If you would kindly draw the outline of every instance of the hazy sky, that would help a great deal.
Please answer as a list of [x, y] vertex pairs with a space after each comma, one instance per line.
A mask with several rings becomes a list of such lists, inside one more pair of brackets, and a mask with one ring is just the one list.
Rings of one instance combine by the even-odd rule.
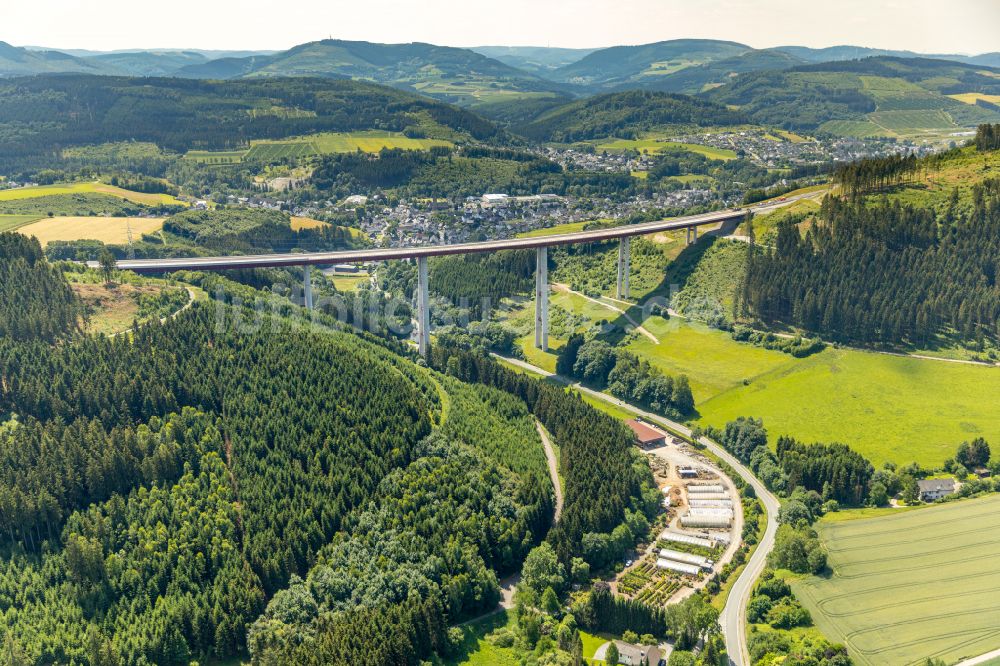
[[814, 46], [849, 44], [917, 51], [975, 53], [1000, 50], [1000, 0], [290, 0], [172, 0], [155, 4], [141, 0], [5, 0], [0, 11], [0, 40], [15, 44], [102, 50], [129, 48], [280, 49], [327, 37], [385, 42], [424, 41], [443, 45], [466, 46], [491, 44], [587, 47], [642, 43], [684, 37], [727, 39], [761, 47], [795, 44]]

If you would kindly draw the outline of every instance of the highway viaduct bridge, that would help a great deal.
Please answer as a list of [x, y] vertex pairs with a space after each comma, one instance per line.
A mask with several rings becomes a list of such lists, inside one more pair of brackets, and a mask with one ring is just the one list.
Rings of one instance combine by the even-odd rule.
[[548, 348], [548, 247], [619, 240], [617, 271], [617, 294], [620, 299], [629, 298], [630, 239], [635, 236], [683, 229], [687, 231], [687, 244], [696, 242], [700, 225], [721, 224], [734, 228], [751, 214], [748, 210], [731, 209], [646, 223], [547, 236], [468, 243], [395, 248], [382, 248], [324, 252], [157, 259], [122, 260], [117, 262], [117, 268], [146, 274], [188, 270], [209, 271], [248, 268], [304, 266], [304, 299], [306, 307], [312, 308], [311, 266], [405, 259], [416, 259], [418, 270], [417, 319], [417, 340], [420, 353], [425, 356], [429, 349], [430, 324], [427, 257], [493, 252], [501, 250], [536, 249], [535, 328], [535, 345], [543, 350]]

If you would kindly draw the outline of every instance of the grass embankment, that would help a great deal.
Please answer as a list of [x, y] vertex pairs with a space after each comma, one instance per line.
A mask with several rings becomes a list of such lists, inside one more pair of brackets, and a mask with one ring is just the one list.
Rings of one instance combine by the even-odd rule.
[[[522, 658], [527, 654], [517, 647], [503, 648], [495, 646], [486, 638], [489, 633], [501, 628], [514, 629], [516, 621], [512, 614], [505, 610], [459, 626], [463, 633], [463, 642], [457, 656], [444, 660], [436, 659], [432, 662], [438, 666], [516, 666], [522, 663]], [[581, 630], [580, 634], [583, 645], [582, 655], [588, 663], [603, 664], [604, 662], [592, 660], [596, 650], [607, 641], [608, 637], [591, 634]]]
[[818, 628], [828, 637], [846, 644], [855, 662], [862, 665], [918, 663], [929, 655], [949, 663], [1000, 648], [1000, 635], [996, 630], [996, 619], [1000, 610], [1000, 558], [996, 557], [997, 531], [1000, 527], [1000, 496], [944, 504], [882, 517], [835, 522], [821, 521], [816, 527], [829, 552], [831, 575], [824, 577], [809, 576], [790, 580], [797, 598], [809, 609]]

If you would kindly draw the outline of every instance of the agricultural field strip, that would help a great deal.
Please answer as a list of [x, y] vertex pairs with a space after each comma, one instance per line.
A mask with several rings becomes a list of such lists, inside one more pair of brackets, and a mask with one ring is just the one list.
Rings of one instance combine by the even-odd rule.
[[[955, 659], [996, 648], [995, 623], [989, 623], [1000, 609], [997, 593], [1000, 589], [1000, 572], [995, 555], [997, 539], [986, 538], [1000, 523], [996, 497], [907, 512], [899, 515], [820, 525], [820, 531], [829, 550], [833, 576], [828, 579], [811, 578], [793, 583], [804, 602], [813, 611], [822, 628], [837, 637], [842, 636], [862, 663], [918, 663], [928, 656]], [[922, 535], [925, 548], [913, 547], [920, 539], [906, 540], [903, 554], [899, 552], [898, 535], [907, 531]], [[892, 556], [852, 560], [852, 553], [865, 553], [894, 547]], [[844, 576], [844, 567], [867, 567], [871, 571]], [[872, 576], [897, 578], [893, 582], [873, 585]], [[954, 575], [939, 576], [944, 565], [955, 570]], [[838, 543], [865, 540], [869, 541], [838, 548]], [[960, 555], [978, 549], [982, 551], [969, 556]], [[905, 589], [908, 593], [900, 595], [894, 592]]]

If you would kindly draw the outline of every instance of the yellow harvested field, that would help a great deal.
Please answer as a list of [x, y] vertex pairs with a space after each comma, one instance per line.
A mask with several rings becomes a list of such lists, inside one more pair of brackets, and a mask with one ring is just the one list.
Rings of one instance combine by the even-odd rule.
[[1000, 95], [992, 95], [980, 93], [964, 93], [962, 94], [948, 95], [953, 99], [972, 105], [976, 104], [977, 100], [982, 100], [989, 103], [996, 104], [1000, 104]]
[[0, 201], [7, 201], [27, 199], [64, 194], [75, 194], [98, 193], [121, 198], [136, 203], [153, 206], [164, 204], [169, 205], [178, 205], [183, 203], [171, 195], [163, 194], [151, 194], [136, 192], [97, 182], [76, 182], [71, 183], [4, 190], [0, 191]]
[[135, 240], [139, 239], [142, 234], [155, 232], [163, 227], [164, 218], [85, 217], [56, 217], [41, 220], [19, 228], [18, 232], [27, 236], [35, 236], [43, 246], [55, 241], [97, 240], [109, 244], [123, 244], [128, 242], [128, 228], [130, 227]]
[[293, 230], [298, 231], [305, 229], [313, 229], [328, 226], [329, 223], [305, 217], [292, 216], [291, 219], [291, 226]]

